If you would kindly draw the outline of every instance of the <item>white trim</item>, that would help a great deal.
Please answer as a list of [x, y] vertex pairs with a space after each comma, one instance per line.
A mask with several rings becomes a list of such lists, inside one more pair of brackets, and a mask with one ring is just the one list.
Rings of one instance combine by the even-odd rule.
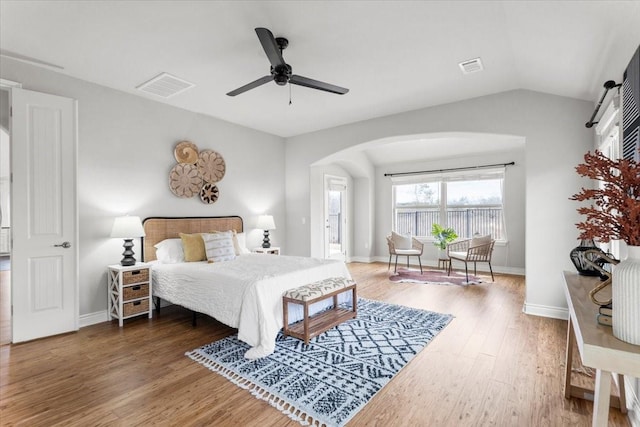
[[376, 261], [376, 259], [372, 257], [360, 257], [356, 256], [354, 257], [348, 257], [346, 262], [349, 263], [353, 262], [368, 263], [372, 263]]
[[627, 393], [626, 399], [627, 399], [628, 414], [628, 418], [630, 423], [632, 427], [640, 427], [640, 397], [635, 394], [635, 383], [640, 381], [628, 376], [625, 376], [625, 389]]
[[529, 304], [525, 303], [523, 306], [523, 312], [526, 314], [538, 316], [558, 319], [565, 320], [569, 320], [569, 312], [567, 308], [549, 306], [534, 304]]
[[2, 79], [0, 77], [0, 87], [3, 88], [22, 88], [22, 83], [11, 81], [12, 80]]
[[613, 123], [618, 123], [618, 115], [620, 100], [620, 96], [616, 95], [610, 102], [598, 122], [595, 129], [598, 135], [604, 135], [608, 130], [609, 126]]
[[103, 311], [85, 314], [79, 316], [79, 320], [80, 328], [92, 325], [109, 321], [108, 310], [103, 310]]

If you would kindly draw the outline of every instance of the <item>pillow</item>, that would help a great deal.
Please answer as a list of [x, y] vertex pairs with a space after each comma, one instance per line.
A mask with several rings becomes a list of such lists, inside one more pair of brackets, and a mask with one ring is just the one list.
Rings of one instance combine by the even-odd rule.
[[396, 249], [404, 250], [407, 249], [412, 249], [412, 239], [411, 235], [409, 235], [405, 236], [392, 231], [392, 240]]
[[182, 239], [178, 238], [172, 239], [166, 239], [153, 246], [156, 248], [156, 256], [158, 260], [162, 263], [166, 263], [168, 264], [185, 262], [185, 258], [182, 243]]
[[207, 259], [206, 257], [203, 239], [200, 233], [192, 234], [188, 234], [180, 233], [184, 255], [185, 261], [190, 262], [203, 261]]
[[218, 262], [232, 260], [236, 258], [233, 241], [233, 231], [228, 231], [226, 232], [221, 232], [206, 234], [202, 235], [207, 260], [210, 262]]
[[246, 237], [245, 233], [237, 233], [234, 229], [233, 232], [233, 242], [235, 253], [237, 256], [243, 254], [247, 254], [251, 252], [246, 248]]
[[491, 243], [492, 239], [490, 234], [485, 236], [474, 236], [471, 240], [469, 247], [474, 247], [484, 245]]

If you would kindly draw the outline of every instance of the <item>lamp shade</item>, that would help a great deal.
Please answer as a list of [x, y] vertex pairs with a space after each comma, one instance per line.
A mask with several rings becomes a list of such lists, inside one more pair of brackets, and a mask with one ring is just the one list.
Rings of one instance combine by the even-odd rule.
[[273, 216], [269, 215], [260, 215], [258, 218], [256, 226], [257, 229], [268, 230], [272, 230], [276, 229], [274, 221]]
[[122, 217], [116, 217], [114, 221], [110, 237], [115, 238], [123, 238], [128, 239], [140, 237], [145, 237], [145, 232], [140, 219], [138, 216], [124, 216]]

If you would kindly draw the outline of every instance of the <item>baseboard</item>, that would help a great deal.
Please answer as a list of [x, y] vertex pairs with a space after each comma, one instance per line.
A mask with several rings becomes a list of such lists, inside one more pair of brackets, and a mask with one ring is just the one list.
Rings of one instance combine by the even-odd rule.
[[[509, 267], [492, 265], [493, 272], [496, 273], [516, 275], [525, 276], [525, 269], [521, 268]], [[438, 260], [424, 260], [423, 258], [422, 263], [423, 267], [438, 268]], [[389, 263], [389, 257], [378, 257], [369, 258], [369, 261], [360, 261], [363, 262], [378, 262]], [[477, 267], [477, 271], [484, 273], [491, 273], [486, 263], [480, 263]], [[419, 268], [419, 264], [410, 259], [410, 267], [415, 268]], [[398, 261], [398, 267], [402, 266], [406, 266], [406, 256], [403, 263], [400, 257]], [[455, 269], [459, 271], [461, 269], [454, 265]], [[461, 263], [462, 271], [464, 271], [464, 265]], [[392, 265], [395, 263], [392, 259]], [[353, 257], [354, 261], [357, 257]]]
[[100, 323], [109, 321], [108, 310], [103, 310], [103, 311], [81, 315], [79, 319], [80, 327], [84, 327]]
[[371, 263], [377, 261], [373, 258], [369, 257], [360, 257], [357, 256], [353, 257], [348, 257], [350, 258], [346, 261], [349, 262], [354, 262], [367, 263]]
[[627, 392], [627, 396], [628, 418], [632, 427], [640, 427], [640, 397], [638, 394], [640, 390], [636, 388], [636, 383], [640, 388], [640, 380], [631, 377], [625, 376], [625, 388]]
[[559, 319], [564, 320], [568, 320], [569, 316], [569, 312], [567, 308], [549, 306], [533, 304], [529, 304], [525, 303], [523, 307], [523, 312], [526, 314], [538, 316]]

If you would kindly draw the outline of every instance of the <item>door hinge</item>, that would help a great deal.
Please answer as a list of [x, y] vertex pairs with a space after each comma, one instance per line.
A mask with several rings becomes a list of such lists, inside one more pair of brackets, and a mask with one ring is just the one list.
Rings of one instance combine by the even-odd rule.
[[10, 110], [10, 114], [9, 114], [11, 118], [13, 115], [13, 110], [11, 105]]

